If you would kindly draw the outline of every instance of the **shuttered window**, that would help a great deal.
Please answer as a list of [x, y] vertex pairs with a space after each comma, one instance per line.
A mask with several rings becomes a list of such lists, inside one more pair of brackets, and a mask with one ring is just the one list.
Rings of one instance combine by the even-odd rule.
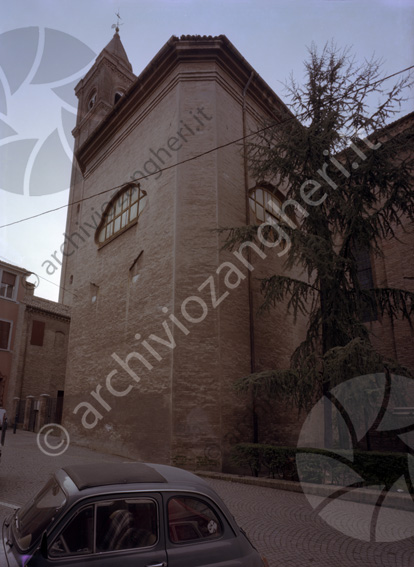
[[11, 322], [0, 320], [0, 349], [7, 350], [9, 349], [10, 338], [11, 332]]
[[38, 321], [34, 320], [32, 326], [31, 340], [30, 344], [32, 345], [39, 346], [43, 346], [45, 323], [41, 321]]

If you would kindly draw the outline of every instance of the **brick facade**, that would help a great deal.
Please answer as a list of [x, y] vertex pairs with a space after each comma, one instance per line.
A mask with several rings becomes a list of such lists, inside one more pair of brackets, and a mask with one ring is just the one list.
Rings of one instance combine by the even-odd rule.
[[[260, 303], [256, 278], [270, 269], [281, 270], [282, 261], [273, 250], [262, 256], [250, 250], [251, 278], [246, 263], [247, 249], [238, 256], [221, 249], [223, 239], [216, 229], [246, 224], [246, 192], [256, 185], [255, 180], [246, 177], [241, 144], [232, 144], [217, 151], [209, 151], [243, 136], [244, 131], [256, 128], [260, 116], [282, 103], [225, 38], [172, 38], [113, 108], [91, 132], [88, 117], [82, 114], [83, 91], [99, 93], [113, 93], [114, 88], [101, 89], [107, 46], [77, 90], [81, 103], [75, 135], [75, 154], [80, 168], [74, 167], [68, 218], [61, 300], [73, 304], [66, 383], [64, 422], [74, 439], [95, 447], [158, 462], [202, 463], [210, 459], [216, 467], [228, 466], [228, 451], [231, 441], [252, 434], [250, 401], [233, 393], [233, 381], [252, 372], [252, 347], [256, 353], [256, 369], [285, 365], [300, 334], [282, 305], [275, 316], [250, 317], [250, 308], [255, 315]], [[93, 197], [101, 192], [152, 172], [156, 174], [138, 182], [147, 193], [147, 204], [137, 223], [101, 247], [93, 230], [83, 231], [95, 213], [104, 211], [113, 192]], [[158, 171], [205, 153], [200, 157], [162, 172]], [[286, 432], [286, 440], [292, 442], [295, 436]], [[252, 291], [252, 303], [249, 309], [249, 284]], [[126, 395], [114, 395], [111, 386]], [[86, 142], [83, 128], [89, 128]]]
[[29, 272], [17, 266], [0, 261], [0, 280], [1, 284], [0, 299], [0, 319], [2, 327], [1, 331], [0, 358], [0, 407], [7, 407], [7, 400], [10, 395], [13, 366], [16, 358], [16, 352], [18, 352], [21, 338], [21, 331], [24, 314], [24, 307], [22, 302], [25, 295], [26, 281]]
[[18, 427], [34, 431], [38, 431], [45, 422], [60, 422], [62, 413], [65, 384], [65, 377], [70, 317], [70, 308], [64, 305], [38, 297], [34, 296], [34, 286], [26, 281], [25, 286], [25, 294], [21, 301], [21, 316], [17, 331], [19, 339], [13, 354], [13, 362], [10, 378], [10, 386], [7, 398], [7, 407], [10, 425], [16, 421]]

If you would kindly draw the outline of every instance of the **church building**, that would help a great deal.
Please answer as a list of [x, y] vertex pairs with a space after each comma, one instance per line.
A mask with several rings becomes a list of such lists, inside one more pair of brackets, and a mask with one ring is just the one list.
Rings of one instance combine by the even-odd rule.
[[[289, 116], [289, 110], [225, 36], [172, 36], [139, 76], [135, 76], [117, 31], [75, 90], [79, 99], [71, 187], [64, 248], [60, 301], [71, 308], [63, 422], [73, 440], [91, 447], [144, 461], [179, 464], [187, 467], [231, 470], [230, 447], [238, 442], [255, 440], [294, 446], [304, 418], [281, 401], [265, 425], [257, 422], [258, 409], [250, 395], [238, 395], [234, 389], [235, 381], [256, 371], [288, 367], [293, 350], [305, 337], [306, 320], [299, 316], [295, 323], [284, 302], [270, 312], [261, 313], [260, 278], [283, 273], [302, 279], [299, 270], [284, 271], [284, 258], [289, 245], [282, 232], [277, 240], [262, 239], [261, 247], [248, 240], [231, 250], [223, 249], [225, 237], [222, 229], [262, 223], [270, 217], [279, 218], [281, 209], [289, 223], [298, 211], [273, 186], [251, 176], [247, 162], [248, 135], [262, 127], [264, 118], [277, 122]], [[380, 285], [412, 288], [412, 252], [414, 244], [412, 231], [405, 246], [396, 241], [384, 245], [385, 256], [376, 262], [364, 257], [364, 276]], [[413, 363], [412, 332], [405, 322], [370, 321], [379, 348], [406, 365]]]
[[[284, 243], [272, 242], [261, 248], [247, 241], [232, 251], [222, 249], [224, 238], [219, 229], [260, 223], [284, 197], [249, 176], [244, 145], [248, 133], [260, 127], [262, 116], [278, 121], [290, 111], [225, 36], [213, 37], [187, 36], [171, 38], [137, 78], [134, 74], [117, 31], [75, 90], [79, 101], [69, 210], [66, 229], [60, 301], [71, 306], [71, 324], [65, 393], [64, 423], [76, 441], [142, 460], [228, 467], [230, 445], [253, 438], [252, 399], [236, 394], [232, 385], [239, 378], [261, 369], [287, 366], [293, 348], [300, 340], [301, 321], [295, 326], [283, 305], [271, 315], [256, 315], [261, 303], [259, 278], [282, 270]], [[277, 427], [280, 442], [295, 443], [297, 414], [281, 407]]]

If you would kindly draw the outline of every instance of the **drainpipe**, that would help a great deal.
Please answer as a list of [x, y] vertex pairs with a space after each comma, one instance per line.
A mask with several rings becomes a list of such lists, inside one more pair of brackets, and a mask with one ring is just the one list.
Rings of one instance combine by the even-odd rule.
[[[253, 70], [243, 90], [242, 115], [243, 141], [244, 175], [245, 199], [245, 222], [248, 227], [250, 224], [249, 188], [248, 175], [247, 143], [246, 142], [247, 129], [246, 122], [246, 94], [254, 75]], [[250, 355], [250, 372], [253, 373], [256, 371], [255, 351], [254, 314], [253, 316], [253, 294], [251, 282], [251, 271], [248, 270], [247, 278], [248, 294], [249, 318]], [[258, 418], [256, 410], [256, 403], [254, 393], [252, 393], [253, 428], [253, 442], [257, 444], [259, 440], [258, 423]], [[247, 248], [247, 261], [251, 264], [251, 253], [250, 248]]]

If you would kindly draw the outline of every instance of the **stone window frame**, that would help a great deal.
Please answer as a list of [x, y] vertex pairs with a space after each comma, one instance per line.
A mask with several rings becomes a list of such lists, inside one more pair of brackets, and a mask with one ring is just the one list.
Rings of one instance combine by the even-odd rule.
[[131, 227], [137, 224], [139, 218], [147, 203], [147, 192], [142, 189], [138, 183], [129, 183], [120, 190], [109, 202], [104, 212], [100, 223], [97, 228], [95, 235], [95, 241], [98, 246], [101, 247], [112, 241]]

